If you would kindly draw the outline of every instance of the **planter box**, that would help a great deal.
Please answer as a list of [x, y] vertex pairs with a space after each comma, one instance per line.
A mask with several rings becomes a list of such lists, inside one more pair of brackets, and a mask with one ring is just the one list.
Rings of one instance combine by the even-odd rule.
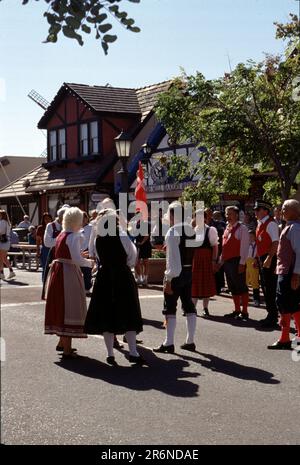
[[152, 258], [150, 259], [149, 260], [149, 266], [148, 283], [151, 284], [162, 284], [163, 282], [164, 273], [166, 268], [166, 259], [164, 258]]

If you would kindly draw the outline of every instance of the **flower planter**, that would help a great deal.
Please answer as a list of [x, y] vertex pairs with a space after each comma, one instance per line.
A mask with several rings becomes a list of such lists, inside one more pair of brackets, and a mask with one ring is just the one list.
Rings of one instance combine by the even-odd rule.
[[164, 258], [152, 258], [150, 259], [149, 260], [149, 266], [148, 283], [151, 284], [162, 284], [163, 282], [164, 273], [166, 268], [166, 259]]

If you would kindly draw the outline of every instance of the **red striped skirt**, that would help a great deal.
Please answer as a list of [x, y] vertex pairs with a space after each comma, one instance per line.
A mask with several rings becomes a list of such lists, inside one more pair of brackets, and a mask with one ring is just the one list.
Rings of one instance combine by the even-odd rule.
[[192, 282], [192, 297], [199, 298], [207, 298], [216, 295], [216, 289], [215, 276], [213, 272], [212, 259], [212, 250], [203, 248], [203, 249], [200, 248], [196, 250], [194, 255], [192, 273], [193, 271]]

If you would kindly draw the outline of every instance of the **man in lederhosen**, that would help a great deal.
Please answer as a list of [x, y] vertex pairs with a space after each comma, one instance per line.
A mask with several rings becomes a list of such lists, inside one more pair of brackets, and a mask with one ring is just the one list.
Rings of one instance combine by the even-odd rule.
[[166, 250], [166, 268], [164, 280], [164, 308], [163, 313], [166, 319], [166, 338], [162, 345], [153, 349], [154, 352], [163, 353], [174, 353], [175, 349], [174, 344], [174, 339], [176, 324], [176, 315], [178, 298], [180, 298], [183, 311], [187, 319], [187, 333], [186, 342], [180, 347], [185, 350], [195, 351], [196, 348], [194, 340], [197, 316], [195, 307], [192, 300], [192, 264], [195, 247], [191, 246], [195, 238], [195, 232], [191, 225], [182, 221], [183, 215], [183, 207], [179, 201], [170, 204], [168, 213], [170, 226], [165, 238]]
[[283, 230], [280, 236], [277, 259], [277, 266], [276, 270], [278, 277], [276, 299], [277, 306], [281, 316], [280, 323], [282, 332], [280, 339], [273, 344], [268, 346], [268, 349], [277, 350], [291, 349], [290, 330], [291, 317], [294, 319], [297, 330], [296, 342], [300, 345], [300, 203], [293, 198], [284, 202], [282, 210], [286, 226]]
[[257, 247], [257, 254], [259, 259], [261, 284], [264, 295], [268, 316], [263, 320], [260, 321], [263, 328], [278, 328], [278, 312], [276, 304], [276, 297], [277, 275], [275, 274], [276, 264], [276, 257], [279, 240], [279, 233], [278, 226], [270, 214], [272, 207], [270, 203], [262, 200], [258, 200], [255, 202], [254, 209], [258, 223], [256, 231]]
[[248, 300], [249, 302], [248, 288], [246, 282], [246, 260], [248, 256], [249, 244], [249, 233], [247, 227], [243, 224], [239, 222], [239, 209], [235, 206], [228, 206], [226, 209], [226, 215], [227, 225], [223, 237], [223, 246], [219, 266], [223, 264], [227, 283], [230, 292], [231, 292], [234, 304], [234, 311], [224, 315], [227, 318], [240, 318], [245, 321], [249, 319], [248, 310]]

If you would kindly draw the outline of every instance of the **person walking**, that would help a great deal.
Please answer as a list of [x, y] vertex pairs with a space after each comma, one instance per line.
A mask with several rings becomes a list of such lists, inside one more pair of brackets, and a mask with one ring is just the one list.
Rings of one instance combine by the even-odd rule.
[[91, 261], [86, 259], [81, 256], [81, 237], [80, 230], [82, 227], [82, 211], [76, 207], [66, 209], [63, 218], [61, 234], [57, 237], [53, 253], [53, 260], [50, 267], [49, 279], [46, 290], [45, 329], [45, 334], [53, 334], [60, 337], [59, 346], [55, 349], [63, 351], [63, 358], [76, 358], [77, 355], [72, 347], [72, 338], [83, 338], [87, 337], [84, 331], [84, 324], [87, 312], [85, 291], [83, 278], [80, 267], [91, 267]]
[[277, 263], [276, 272], [278, 276], [276, 295], [276, 300], [277, 306], [281, 315], [280, 324], [282, 330], [280, 339], [273, 344], [267, 347], [271, 350], [278, 350], [291, 349], [292, 342], [290, 339], [290, 323], [292, 318], [294, 319], [297, 331], [296, 341], [300, 346], [300, 204], [297, 200], [289, 199], [284, 202], [282, 210], [286, 225], [280, 236], [277, 258]]
[[85, 323], [85, 330], [87, 334], [103, 335], [107, 351], [107, 363], [113, 366], [117, 366], [114, 354], [114, 347], [115, 335], [126, 335], [126, 339], [129, 349], [129, 363], [141, 365], [147, 364], [137, 351], [136, 342], [136, 335], [143, 331], [143, 326], [137, 286], [131, 268], [135, 266], [137, 255], [136, 248], [121, 225], [117, 212], [111, 208], [100, 211], [97, 218], [95, 248], [100, 264], [95, 281]]
[[6, 265], [9, 270], [9, 274], [7, 279], [13, 279], [16, 275], [14, 271], [8, 258], [8, 252], [10, 248], [10, 242], [11, 226], [9, 218], [5, 210], [0, 210], [0, 279], [5, 280], [4, 269]]
[[160, 346], [153, 349], [154, 352], [161, 353], [174, 353], [175, 349], [174, 341], [176, 325], [177, 300], [180, 298], [182, 305], [183, 312], [186, 317], [186, 325], [187, 329], [186, 342], [180, 347], [185, 350], [196, 351], [196, 346], [194, 340], [195, 336], [197, 315], [195, 306], [192, 300], [192, 267], [195, 248], [195, 232], [193, 227], [188, 223], [183, 221], [183, 215], [184, 211], [181, 203], [177, 201], [170, 204], [168, 213], [170, 228], [167, 233], [165, 238], [166, 248], [166, 268], [164, 280], [164, 310], [162, 312], [166, 319], [166, 337], [164, 341]]
[[42, 268], [42, 280], [44, 280], [45, 266], [46, 268], [47, 259], [49, 251], [49, 247], [46, 247], [44, 243], [44, 236], [47, 224], [52, 222], [53, 221], [52, 217], [48, 212], [44, 212], [42, 216], [42, 220], [41, 224], [37, 228], [36, 234], [37, 256], [40, 260]]
[[276, 256], [279, 240], [279, 235], [278, 226], [270, 215], [272, 207], [270, 203], [262, 200], [257, 200], [254, 205], [254, 209], [258, 224], [256, 231], [257, 249], [257, 254], [259, 258], [261, 284], [265, 300], [267, 312], [268, 312], [267, 317], [261, 321], [261, 326], [270, 329], [277, 329], [278, 325], [278, 312], [276, 304], [276, 298], [277, 276], [275, 272], [277, 259]]
[[[227, 318], [239, 318], [243, 320], [248, 320], [249, 316], [248, 311], [248, 300], [249, 302], [248, 288], [246, 282], [246, 260], [248, 255], [249, 245], [249, 235], [247, 227], [239, 222], [239, 209], [235, 206], [228, 206], [226, 209], [226, 218], [228, 223], [225, 230], [223, 238], [223, 246], [220, 264], [224, 263], [224, 269], [228, 287], [232, 295], [234, 303], [234, 311], [224, 315]], [[241, 309], [241, 303], [242, 305], [242, 312]]]

